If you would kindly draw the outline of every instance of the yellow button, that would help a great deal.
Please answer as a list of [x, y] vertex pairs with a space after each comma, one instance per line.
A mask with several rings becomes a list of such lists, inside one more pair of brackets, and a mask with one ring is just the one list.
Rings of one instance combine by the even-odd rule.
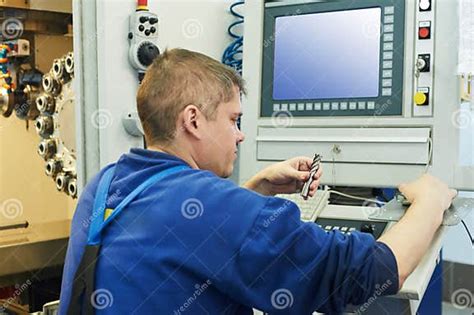
[[414, 100], [417, 105], [422, 105], [426, 102], [427, 98], [426, 94], [422, 92], [417, 92], [414, 97]]

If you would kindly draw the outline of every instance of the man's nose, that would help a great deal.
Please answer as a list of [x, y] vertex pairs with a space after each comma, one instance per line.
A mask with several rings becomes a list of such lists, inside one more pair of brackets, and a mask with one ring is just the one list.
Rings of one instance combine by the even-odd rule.
[[243, 142], [245, 138], [245, 134], [240, 130], [237, 132], [239, 133], [238, 136], [238, 143]]

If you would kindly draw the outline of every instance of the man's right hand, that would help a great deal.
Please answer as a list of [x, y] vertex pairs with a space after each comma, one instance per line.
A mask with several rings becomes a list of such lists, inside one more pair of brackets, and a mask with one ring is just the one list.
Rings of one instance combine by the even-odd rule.
[[379, 240], [389, 246], [393, 252], [397, 261], [400, 288], [406, 279], [413, 271], [419, 263], [424, 255], [427, 251], [433, 239], [435, 233], [441, 225], [444, 211], [449, 207], [453, 199], [456, 195], [456, 191], [448, 188], [446, 184], [431, 175], [426, 174], [412, 182], [400, 185], [399, 189], [411, 204], [404, 215], [398, 223], [381, 236]]
[[[416, 211], [425, 211], [427, 216], [434, 216], [439, 220], [439, 224], [441, 224], [444, 211], [449, 208], [453, 199], [457, 194], [457, 191], [448, 187], [444, 182], [433, 176], [428, 174], [425, 174], [416, 180], [408, 183], [401, 184], [398, 188], [400, 191], [412, 205], [416, 204], [421, 207], [416, 207]], [[408, 211], [411, 209], [415, 209], [415, 207], [410, 207]]]

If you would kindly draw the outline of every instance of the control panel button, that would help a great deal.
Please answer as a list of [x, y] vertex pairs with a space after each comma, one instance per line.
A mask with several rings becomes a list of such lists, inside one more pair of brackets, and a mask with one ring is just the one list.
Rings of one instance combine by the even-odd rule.
[[429, 0], [419, 0], [419, 8], [421, 12], [428, 11], [432, 10], [431, 9], [431, 1]]
[[418, 37], [420, 40], [424, 40], [432, 38], [431, 37], [431, 22], [427, 21], [423, 21], [425, 22], [420, 22], [418, 32]]
[[430, 54], [420, 54], [419, 56], [418, 54], [416, 65], [417, 69], [421, 72], [429, 72], [430, 70]]
[[139, 23], [144, 23], [148, 21], [150, 19], [146, 16], [141, 16], [139, 20], [141, 22]]
[[364, 233], [374, 234], [375, 230], [375, 226], [373, 224], [365, 223], [367, 224], [362, 224], [360, 228], [360, 231]]
[[415, 104], [419, 106], [424, 106], [429, 104], [429, 88], [420, 88], [414, 97]]

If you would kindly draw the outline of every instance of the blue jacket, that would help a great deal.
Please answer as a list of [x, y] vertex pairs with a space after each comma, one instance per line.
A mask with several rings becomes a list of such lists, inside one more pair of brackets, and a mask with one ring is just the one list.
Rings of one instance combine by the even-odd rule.
[[[96, 314], [252, 314], [252, 307], [273, 314], [308, 314], [316, 310], [330, 314], [342, 312], [347, 304], [361, 304], [376, 294], [382, 295], [393, 294], [398, 290], [398, 275], [395, 257], [386, 245], [376, 242], [371, 235], [357, 232], [347, 237], [338, 231], [326, 232], [313, 223], [305, 223], [300, 220], [300, 211], [295, 204], [284, 199], [264, 196], [237, 186], [229, 180], [220, 178], [211, 172], [189, 168], [154, 184], [138, 196], [105, 230], [102, 247], [96, 269]], [[108, 195], [107, 208], [115, 208], [124, 197], [150, 176], [171, 167], [186, 164], [182, 159], [159, 152], [133, 148], [130, 153], [123, 155], [116, 164], [116, 170]], [[60, 314], [65, 314], [69, 303], [73, 277], [83, 254], [92, 213], [92, 206], [99, 180], [107, 166], [84, 189], [74, 215], [62, 282]]]

